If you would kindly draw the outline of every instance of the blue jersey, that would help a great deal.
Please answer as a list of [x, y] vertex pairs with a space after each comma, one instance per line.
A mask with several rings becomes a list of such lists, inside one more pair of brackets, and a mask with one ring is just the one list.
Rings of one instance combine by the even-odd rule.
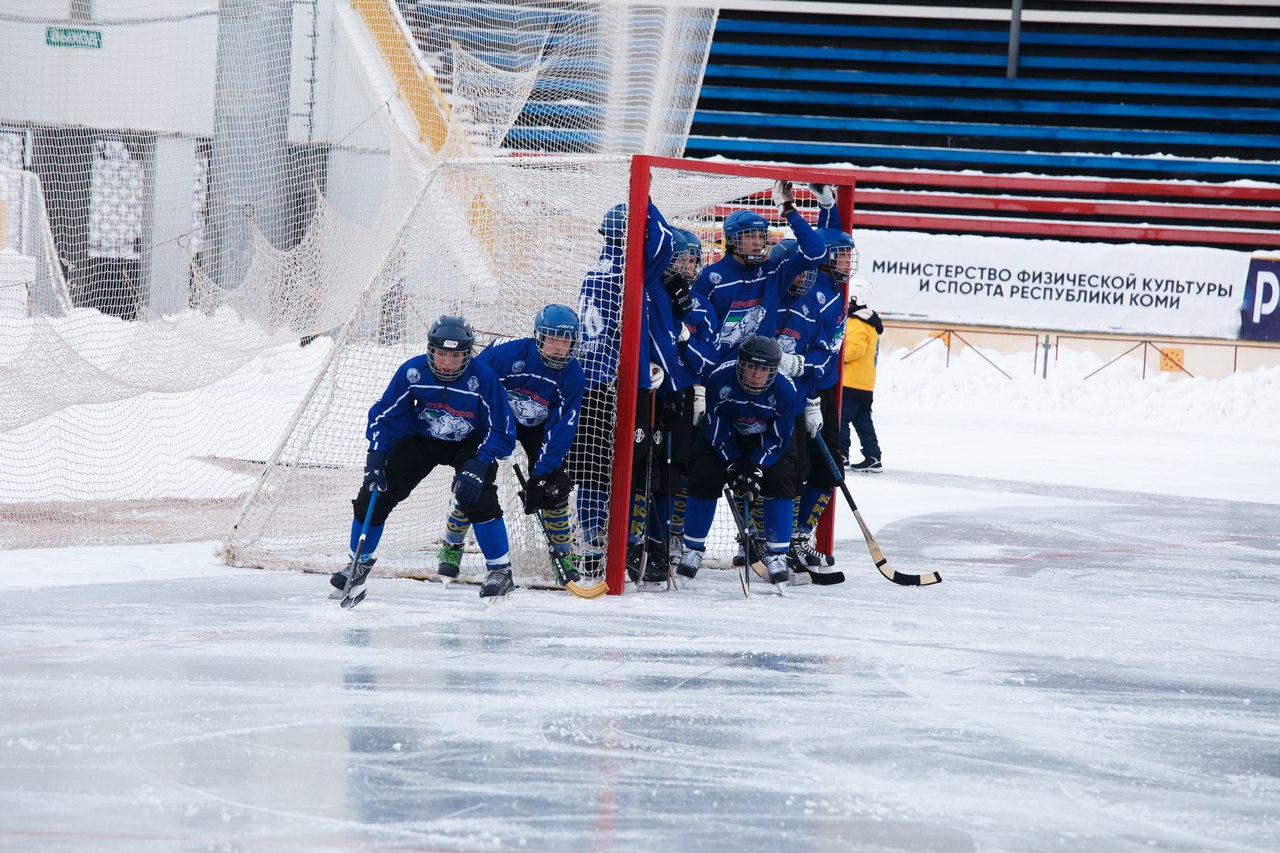
[[[582, 335], [578, 351], [588, 385], [611, 384], [616, 379], [621, 340], [620, 318], [625, 279], [626, 246], [607, 239], [597, 262], [585, 276], [580, 293], [578, 313], [582, 323]], [[668, 266], [673, 252], [672, 233], [655, 205], [649, 203], [645, 241], [644, 306], [640, 320], [640, 354], [637, 379], [639, 388], [650, 388], [650, 362], [657, 361], [667, 370], [664, 359], [676, 363], [675, 335], [678, 331], [671, 318], [670, 301], [661, 285], [662, 274]], [[656, 336], [660, 344], [666, 339], [666, 353], [660, 349], [656, 359], [652, 339]], [[666, 304], [665, 317], [654, 307]]]
[[[819, 270], [810, 294], [819, 302], [821, 316], [818, 335], [831, 353], [830, 361], [823, 370], [815, 375], [814, 387], [820, 391], [833, 387], [840, 382], [839, 354], [843, 343], [846, 327], [847, 298], [845, 292], [828, 273]], [[816, 227], [841, 229], [841, 221], [837, 207], [833, 205], [829, 208], [820, 208]]]
[[780, 261], [770, 256], [763, 264], [747, 267], [728, 254], [702, 270], [692, 288], [707, 300], [720, 323], [719, 344], [722, 357], [732, 356], [745, 338], [752, 334], [767, 334], [776, 327], [776, 311], [788, 284], [800, 272], [818, 267], [825, 254], [825, 247], [821, 239], [798, 212], [794, 210], [785, 215], [796, 237], [799, 251]]
[[521, 338], [489, 346], [474, 359], [490, 367], [505, 389], [513, 415], [518, 425], [526, 427], [545, 427], [544, 439], [538, 457], [531, 470], [533, 477], [547, 474], [561, 467], [575, 434], [584, 387], [583, 372], [576, 359], [570, 359], [562, 369], [546, 366], [538, 351], [536, 341], [531, 338]]
[[768, 390], [758, 395], [751, 395], [742, 390], [737, 378], [737, 358], [723, 363], [712, 372], [706, 383], [706, 437], [722, 458], [727, 461], [745, 456], [763, 467], [769, 467], [780, 459], [790, 443], [797, 412], [803, 408], [803, 401], [789, 377], [779, 373]]
[[492, 462], [510, 455], [515, 446], [515, 426], [504, 388], [490, 368], [473, 359], [459, 378], [447, 383], [437, 380], [430, 370], [428, 354], [414, 356], [399, 367], [381, 398], [370, 410], [366, 435], [370, 443], [369, 449], [390, 453], [397, 441], [407, 435], [423, 435], [446, 441], [480, 440], [476, 456], [484, 462]]
[[692, 293], [692, 300], [694, 307], [682, 320], [688, 335], [687, 340], [680, 345], [680, 357], [695, 383], [701, 383], [721, 361], [719, 342], [719, 324], [713, 310], [705, 297], [697, 293]]
[[777, 312], [778, 322], [776, 334], [780, 349], [784, 352], [803, 356], [806, 366], [800, 375], [792, 378], [800, 394], [806, 397], [815, 397], [820, 386], [819, 382], [836, 369], [838, 362], [838, 347], [833, 351], [822, 327], [822, 310], [824, 303], [820, 302], [811, 289], [802, 297], [785, 297]]

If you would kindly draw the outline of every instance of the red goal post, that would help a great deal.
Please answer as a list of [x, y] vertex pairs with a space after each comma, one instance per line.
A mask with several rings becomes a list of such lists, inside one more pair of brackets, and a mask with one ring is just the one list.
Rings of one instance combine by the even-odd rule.
[[[783, 221], [772, 204], [768, 191], [774, 180], [790, 181], [796, 186], [797, 206], [812, 224], [818, 211], [806, 184], [823, 182], [835, 188], [842, 227], [851, 233], [856, 169], [816, 168], [727, 161], [706, 161], [635, 154], [631, 159], [628, 216], [625, 283], [622, 308], [623, 325], [619, 353], [617, 406], [612, 467], [606, 576], [610, 595], [622, 594], [626, 586], [626, 554], [631, 498], [631, 470], [634, 457], [634, 434], [638, 391], [636, 383], [623, 378], [638, 376], [641, 338], [639, 318], [643, 303], [645, 234], [647, 204], [652, 194], [655, 173], [676, 172], [759, 180], [766, 189], [730, 202], [722, 202], [698, 217], [704, 221], [718, 223], [734, 209], [753, 208], [775, 226]], [[818, 546], [829, 553], [833, 538], [833, 504], [828, 505], [817, 530]], [[716, 243], [716, 258], [722, 251], [722, 243]], [[847, 301], [847, 289], [841, 297]]]

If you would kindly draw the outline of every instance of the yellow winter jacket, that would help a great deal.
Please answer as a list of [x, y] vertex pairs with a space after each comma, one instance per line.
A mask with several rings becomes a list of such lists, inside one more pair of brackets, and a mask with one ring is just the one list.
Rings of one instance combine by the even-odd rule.
[[846, 321], [846, 330], [843, 359], [843, 386], [868, 391], [874, 390], [880, 333], [874, 326], [850, 315]]

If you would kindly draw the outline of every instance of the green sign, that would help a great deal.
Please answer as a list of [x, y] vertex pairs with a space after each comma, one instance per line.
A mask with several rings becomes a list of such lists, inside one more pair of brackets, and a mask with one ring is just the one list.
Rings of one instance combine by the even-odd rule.
[[46, 42], [47, 46], [66, 47], [76, 47], [94, 49], [102, 49], [102, 31], [77, 28], [51, 26], [46, 28]]

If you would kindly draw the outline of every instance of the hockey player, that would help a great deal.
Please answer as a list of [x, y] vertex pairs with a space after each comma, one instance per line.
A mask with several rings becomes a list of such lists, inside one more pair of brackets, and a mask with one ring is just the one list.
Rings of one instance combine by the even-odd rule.
[[[525, 451], [530, 467], [528, 486], [524, 494], [524, 512], [532, 514], [540, 511], [550, 541], [557, 577], [564, 583], [576, 583], [580, 577], [572, 556], [569, 496], [572, 486], [563, 463], [575, 435], [584, 385], [582, 370], [573, 354], [580, 328], [577, 314], [567, 306], [552, 303], [539, 311], [534, 321], [534, 336], [491, 345], [476, 356], [475, 361], [490, 368], [504, 386], [514, 418], [516, 439]], [[448, 519], [444, 541], [438, 553], [438, 571], [442, 578], [456, 578], [459, 574], [465, 536], [471, 522], [455, 502]]]
[[838, 481], [816, 443], [823, 441], [834, 458], [838, 452], [839, 436], [837, 396], [840, 392], [840, 372], [839, 356], [845, 333], [845, 286], [856, 267], [857, 255], [852, 237], [841, 228], [834, 191], [829, 185], [814, 183], [811, 189], [819, 205], [817, 232], [827, 250], [810, 293], [810, 306], [817, 311], [815, 339], [822, 349], [822, 364], [812, 375], [812, 382], [806, 389], [807, 400], [805, 414], [807, 436], [806, 449], [805, 481], [797, 500], [791, 552], [794, 567], [810, 571], [820, 571], [835, 565], [832, 556], [818, 551], [812, 544], [813, 531], [831, 498]]
[[[703, 379], [719, 364], [718, 323], [708, 302], [700, 294], [691, 293], [691, 310], [684, 315], [678, 338], [679, 358], [694, 384], [678, 394], [664, 396], [659, 422], [664, 434], [667, 455], [660, 469], [655, 503], [658, 528], [654, 538], [663, 538], [660, 532], [665, 530], [669, 562], [677, 562], [683, 550], [683, 522], [687, 496], [685, 481], [695, 425], [705, 410]], [[697, 235], [685, 229], [674, 229], [674, 251], [670, 268], [690, 284], [695, 281], [702, 265], [703, 246]]]
[[[587, 384], [576, 443], [581, 452], [570, 457], [571, 476], [578, 485], [578, 512], [584, 540], [584, 567], [591, 570], [603, 554], [603, 527], [607, 516], [608, 490], [615, 437], [613, 427], [616, 404], [615, 378], [621, 340], [620, 318], [625, 271], [627, 207], [624, 203], [608, 210], [599, 229], [605, 240], [599, 259], [584, 279], [580, 299], [583, 333], [580, 353]], [[634, 459], [632, 473], [633, 502], [629, 530], [629, 563], [644, 562], [651, 469], [649, 454], [659, 432], [653, 429], [657, 394], [682, 391], [692, 380], [680, 361], [678, 351], [679, 319], [692, 306], [688, 286], [681, 276], [669, 274], [674, 250], [672, 230], [656, 206], [649, 202], [646, 216], [643, 309], [640, 318], [640, 349]]]
[[727, 482], [734, 493], [750, 501], [762, 497], [766, 544], [765, 564], [772, 584], [788, 581], [787, 554], [792, 524], [795, 462], [792, 435], [799, 398], [791, 378], [777, 373], [782, 354], [775, 338], [753, 334], [741, 343], [736, 357], [715, 368], [706, 383], [706, 420], [696, 433], [689, 478], [689, 496], [685, 519], [684, 550], [676, 573], [687, 581], [695, 577], [705, 552], [705, 544], [720, 493]]
[[[474, 334], [463, 317], [444, 315], [429, 328], [427, 353], [413, 357], [399, 367], [381, 398], [370, 409], [366, 435], [369, 443], [362, 487], [354, 502], [350, 561], [345, 569], [331, 576], [331, 585], [348, 592], [364, 583], [375, 560], [374, 555], [389, 513], [438, 465], [448, 465], [456, 470], [451, 490], [457, 504], [472, 522], [489, 570], [479, 593], [482, 598], [506, 595], [513, 589], [507, 532], [494, 481], [498, 460], [509, 456], [515, 445], [515, 426], [505, 390], [490, 368], [473, 360]], [[361, 553], [355, 553], [365, 514], [374, 490], [379, 493]]]
[[777, 180], [773, 192], [774, 200], [796, 237], [799, 251], [783, 259], [770, 260], [768, 244], [768, 221], [762, 216], [749, 210], [736, 210], [723, 221], [725, 255], [702, 270], [692, 289], [706, 299], [720, 323], [719, 340], [721, 355], [728, 358], [751, 333], [771, 334], [776, 325], [775, 314], [785, 288], [800, 271], [817, 268], [824, 258], [825, 248], [822, 241], [795, 208], [793, 192], [789, 183]]

